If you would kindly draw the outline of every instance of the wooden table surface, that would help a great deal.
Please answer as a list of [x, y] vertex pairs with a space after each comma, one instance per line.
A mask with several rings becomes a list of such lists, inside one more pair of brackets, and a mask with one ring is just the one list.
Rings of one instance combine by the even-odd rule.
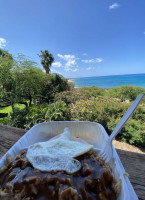
[[[129, 178], [139, 199], [140, 200], [145, 200], [145, 155], [143, 154], [135, 153], [127, 151], [116, 149], [118, 153], [124, 167], [126, 171], [129, 175]], [[16, 128], [3, 125], [0, 125], [0, 158], [2, 157], [13, 144], [27, 131], [25, 130]]]

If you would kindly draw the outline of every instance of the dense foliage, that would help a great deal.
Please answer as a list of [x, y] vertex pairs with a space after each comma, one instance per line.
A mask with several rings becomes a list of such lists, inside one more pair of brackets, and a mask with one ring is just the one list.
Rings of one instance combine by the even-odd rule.
[[[70, 88], [68, 81], [61, 76], [57, 74], [53, 75], [54, 74], [48, 74], [44, 73], [41, 69], [37, 67], [37, 64], [23, 55], [18, 55], [18, 57], [14, 59], [13, 59], [11, 55], [7, 52], [7, 54], [6, 55], [5, 50], [3, 54], [1, 52], [0, 61], [0, 71], [1, 69], [0, 78], [0, 107], [11, 105], [14, 112], [14, 104], [18, 103], [21, 104], [25, 104], [28, 108], [32, 103], [37, 102], [48, 102], [48, 103], [53, 101], [56, 93], [61, 92], [67, 90], [71, 89]], [[28, 106], [28, 102], [29, 100], [29, 104]]]
[[29, 129], [30, 128], [34, 125], [41, 122], [54, 121], [65, 121], [69, 119], [70, 119], [70, 114], [65, 102], [61, 101], [57, 101], [57, 102], [49, 104], [45, 103], [36, 105], [34, 105], [28, 109], [24, 108], [25, 109], [15, 109], [15, 111], [11, 113], [10, 118], [9, 125], [25, 129]]
[[135, 99], [140, 93], [144, 93], [145, 95], [145, 91], [144, 88], [139, 87], [135, 86], [122, 86], [118, 88], [113, 88], [109, 90], [108, 91], [107, 96], [111, 96], [112, 97], [117, 98], [123, 101], [127, 100], [131, 100], [131, 101], [135, 100]]
[[[57, 74], [46, 74], [39, 68], [38, 68], [36, 63], [22, 55], [20, 55], [14, 59], [11, 54], [5, 51], [0, 51], [0, 108], [1, 108], [0, 113], [4, 114], [7, 113], [4, 117], [0, 119], [0, 123], [26, 129], [30, 128], [37, 123], [49, 121], [66, 121], [70, 120], [89, 121], [94, 121], [103, 125], [109, 135], [115, 127], [132, 102], [137, 97], [139, 93], [145, 93], [145, 89], [143, 88], [131, 86], [122, 86], [117, 88], [107, 89], [102, 89], [95, 87], [74, 88], [73, 85], [68, 82], [68, 80]], [[145, 146], [145, 98], [144, 98], [132, 116], [120, 132], [117, 138], [132, 144], [139, 146]]]

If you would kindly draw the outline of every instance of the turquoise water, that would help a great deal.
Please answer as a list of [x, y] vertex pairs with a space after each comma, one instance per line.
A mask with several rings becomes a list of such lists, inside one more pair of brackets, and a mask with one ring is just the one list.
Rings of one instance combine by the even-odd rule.
[[95, 86], [101, 88], [107, 88], [118, 87], [124, 85], [128, 85], [137, 86], [145, 88], [145, 74], [134, 74], [130, 75], [118, 75], [94, 77], [75, 78], [74, 78], [71, 80], [75, 83], [75, 87], [88, 87]]

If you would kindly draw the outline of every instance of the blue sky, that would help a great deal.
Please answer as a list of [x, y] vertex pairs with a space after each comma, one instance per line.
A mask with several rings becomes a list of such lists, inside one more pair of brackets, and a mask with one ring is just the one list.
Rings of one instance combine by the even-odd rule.
[[55, 60], [52, 67], [52, 72], [57, 72], [68, 78], [80, 77], [112, 75], [121, 74], [126, 74], [145, 73], [145, 0], [62, 0], [0, 0], [0, 17], [1, 21], [0, 26], [0, 48], [6, 49], [15, 56], [19, 53], [25, 54], [37, 62], [39, 67], [42, 68], [38, 54], [40, 54], [40, 50], [48, 49], [54, 56]]

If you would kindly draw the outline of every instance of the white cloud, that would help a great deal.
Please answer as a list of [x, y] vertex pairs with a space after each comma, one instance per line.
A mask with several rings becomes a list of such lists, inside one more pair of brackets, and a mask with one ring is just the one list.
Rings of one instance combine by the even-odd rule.
[[113, 4], [109, 6], [109, 9], [115, 9], [121, 6], [117, 3], [113, 3]]
[[104, 60], [101, 58], [97, 58], [98, 63], [102, 62]]
[[69, 68], [67, 68], [63, 69], [67, 72], [71, 72], [69, 71], [73, 72], [77, 72], [78, 70], [78, 68], [73, 69]]
[[95, 69], [94, 67], [89, 67], [85, 69], [89, 71]]
[[58, 67], [58, 68], [62, 66], [61, 62], [56, 62], [52, 63], [53, 68], [54, 67]]
[[[64, 65], [64, 70], [68, 72], [69, 71], [74, 71], [74, 72], [78, 71], [76, 67], [78, 67], [76, 60], [79, 59], [75, 57], [77, 56], [68, 54], [67, 55], [57, 54], [57, 56], [65, 61], [66, 61]], [[71, 69], [74, 68], [75, 67], [75, 69]]]
[[68, 61], [74, 59], [75, 59], [75, 55], [68, 55], [70, 54], [67, 55], [57, 54], [58, 57], [66, 61]]
[[2, 48], [6, 46], [6, 40], [4, 38], [0, 38], [0, 48]]
[[77, 67], [77, 64], [75, 60], [68, 60], [65, 65], [65, 67]]
[[103, 61], [103, 59], [101, 58], [94, 58], [96, 59], [83, 60], [81, 60], [82, 62], [87, 63], [99, 63]]
[[71, 71], [76, 72], [79, 70], [76, 68]]
[[84, 53], [81, 55], [86, 56], [87, 56], [87, 53]]

